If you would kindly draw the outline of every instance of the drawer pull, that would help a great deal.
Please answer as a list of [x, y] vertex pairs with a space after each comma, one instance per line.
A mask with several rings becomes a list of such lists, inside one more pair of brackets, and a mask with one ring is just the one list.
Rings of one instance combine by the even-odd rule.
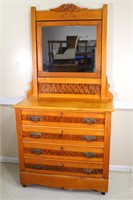
[[94, 169], [84, 169], [84, 173], [89, 174], [95, 174], [96, 173]]
[[92, 124], [96, 123], [96, 119], [94, 118], [83, 118], [83, 122], [87, 124]]
[[39, 116], [29, 116], [29, 120], [32, 121], [37, 122], [41, 121], [41, 117]]
[[85, 157], [94, 158], [96, 155], [96, 153], [92, 152], [83, 152], [83, 156]]
[[37, 164], [33, 164], [33, 168], [36, 169], [40, 170], [44, 167], [41, 165]]
[[43, 150], [39, 149], [31, 149], [31, 153], [36, 154], [38, 155], [43, 153]]
[[88, 141], [96, 141], [96, 138], [98, 137], [94, 136], [83, 136], [83, 140]]
[[33, 138], [36, 138], [37, 139], [42, 137], [42, 133], [36, 132], [30, 132], [30, 136]]

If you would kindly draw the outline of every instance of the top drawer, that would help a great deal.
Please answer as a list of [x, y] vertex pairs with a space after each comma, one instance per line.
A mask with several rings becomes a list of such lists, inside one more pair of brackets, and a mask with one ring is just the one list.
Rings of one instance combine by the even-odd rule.
[[88, 125], [93, 127], [93, 126], [98, 128], [103, 128], [105, 123], [105, 114], [103, 113], [95, 113], [75, 111], [49, 111], [45, 110], [41, 111], [42, 110], [35, 110], [25, 109], [23, 110], [22, 111], [22, 124], [26, 125], [30, 124], [37, 125], [47, 125], [62, 126], [66, 126], [66, 123], [68, 126], [68, 122], [72, 126], [77, 128], [78, 127], [88, 127]]

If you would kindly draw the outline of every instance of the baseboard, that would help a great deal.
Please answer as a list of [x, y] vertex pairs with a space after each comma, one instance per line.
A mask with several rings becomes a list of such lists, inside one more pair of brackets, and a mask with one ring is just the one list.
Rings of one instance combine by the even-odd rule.
[[13, 163], [18, 164], [19, 162], [18, 158], [14, 157], [0, 157], [0, 162], [7, 163]]
[[[133, 166], [129, 167], [131, 166], [116, 165], [110, 165], [109, 170], [111, 171], [126, 172], [133, 172]], [[18, 164], [19, 163], [19, 159], [15, 157], [0, 157], [0, 162], [3, 163], [1, 162], [6, 163], [13, 163]]]
[[109, 170], [112, 171], [126, 172], [131, 172], [131, 168], [133, 167], [129, 166], [117, 165], [110, 165]]
[[133, 166], [131, 166], [131, 171], [133, 174]]

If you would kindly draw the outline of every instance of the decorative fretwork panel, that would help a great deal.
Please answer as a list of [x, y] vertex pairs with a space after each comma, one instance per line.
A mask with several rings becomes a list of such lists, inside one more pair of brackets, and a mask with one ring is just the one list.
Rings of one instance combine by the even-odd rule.
[[62, 84], [48, 83], [39, 83], [39, 93], [41, 94], [46, 93], [46, 94], [50, 93], [55, 94], [53, 93], [62, 94], [85, 94], [96, 95], [100, 95], [101, 91], [101, 85], [97, 84], [64, 84], [60, 83]]

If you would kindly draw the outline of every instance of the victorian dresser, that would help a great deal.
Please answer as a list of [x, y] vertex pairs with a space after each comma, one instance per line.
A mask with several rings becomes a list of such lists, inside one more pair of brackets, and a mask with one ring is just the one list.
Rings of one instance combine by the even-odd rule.
[[79, 190], [96, 190], [105, 194], [108, 190], [109, 161], [110, 149], [111, 113], [113, 111], [112, 94], [108, 91], [109, 87], [106, 75], [106, 59], [107, 5], [103, 5], [103, 8], [93, 9], [82, 8], [72, 4], [64, 4], [56, 8], [48, 10], [37, 11], [35, 7], [31, 8], [32, 47], [32, 53], [33, 73], [31, 87], [26, 99], [14, 106], [16, 111], [16, 117], [20, 173], [20, 183], [24, 186], [35, 184], [51, 187]]

